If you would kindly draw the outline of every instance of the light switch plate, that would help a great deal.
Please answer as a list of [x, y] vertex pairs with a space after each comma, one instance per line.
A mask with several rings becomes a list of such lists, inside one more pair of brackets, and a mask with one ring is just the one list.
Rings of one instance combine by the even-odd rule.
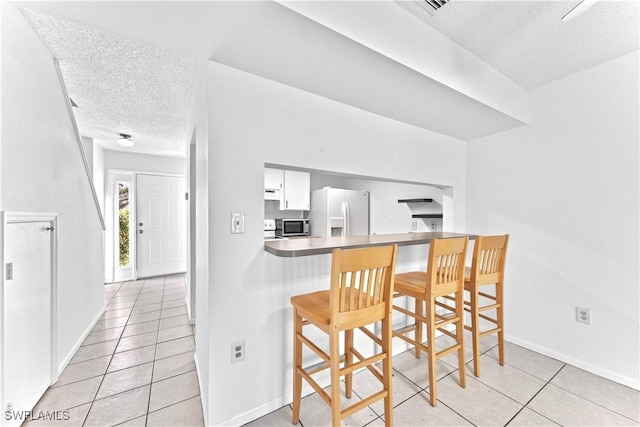
[[240, 234], [245, 232], [244, 229], [244, 213], [231, 212], [231, 233], [234, 234]]

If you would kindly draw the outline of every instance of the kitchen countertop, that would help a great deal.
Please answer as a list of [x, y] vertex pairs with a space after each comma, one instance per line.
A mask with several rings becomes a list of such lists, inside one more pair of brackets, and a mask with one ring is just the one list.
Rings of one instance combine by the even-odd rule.
[[265, 241], [264, 245], [265, 251], [277, 256], [284, 257], [296, 257], [330, 253], [336, 248], [346, 249], [395, 244], [402, 246], [422, 244], [429, 244], [433, 239], [442, 238], [450, 238], [467, 236], [471, 239], [475, 239], [475, 235], [446, 232], [416, 232], [412, 233], [384, 234], [344, 237], [316, 238], [302, 238], [286, 240], [281, 240]]

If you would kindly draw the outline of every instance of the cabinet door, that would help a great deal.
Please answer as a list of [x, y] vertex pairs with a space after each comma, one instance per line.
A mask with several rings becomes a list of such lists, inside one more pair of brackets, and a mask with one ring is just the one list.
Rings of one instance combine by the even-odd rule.
[[264, 188], [266, 189], [273, 190], [278, 189], [282, 189], [283, 185], [284, 171], [280, 169], [266, 168], [265, 167]]
[[284, 196], [281, 200], [281, 210], [310, 210], [310, 173], [306, 172], [284, 170]]
[[[5, 229], [5, 258], [12, 267], [11, 278], [4, 282], [4, 343], [4, 395], [2, 406], [5, 410], [10, 403], [12, 411], [27, 411], [33, 408], [51, 383], [51, 332], [51, 319], [52, 302], [51, 298], [52, 276], [52, 233], [45, 228], [53, 226], [52, 222], [8, 223]], [[3, 426], [17, 426], [21, 424], [15, 417], [7, 418]]]

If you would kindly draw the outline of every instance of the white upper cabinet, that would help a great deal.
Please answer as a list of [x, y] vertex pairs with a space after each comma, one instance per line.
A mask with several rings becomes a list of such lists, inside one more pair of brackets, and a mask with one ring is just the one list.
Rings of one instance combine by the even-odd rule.
[[270, 168], [265, 168], [264, 185], [264, 200], [276, 200], [280, 201], [279, 210], [310, 210], [310, 173], [306, 172], [286, 170]]
[[264, 200], [276, 200], [281, 201], [282, 194], [282, 190], [284, 185], [284, 171], [280, 169], [265, 168], [264, 184]]
[[284, 182], [283, 193], [280, 202], [280, 210], [310, 210], [310, 173], [297, 171], [284, 170]]
[[264, 185], [265, 189], [282, 189], [284, 180], [284, 171], [280, 169], [266, 168], [265, 169]]

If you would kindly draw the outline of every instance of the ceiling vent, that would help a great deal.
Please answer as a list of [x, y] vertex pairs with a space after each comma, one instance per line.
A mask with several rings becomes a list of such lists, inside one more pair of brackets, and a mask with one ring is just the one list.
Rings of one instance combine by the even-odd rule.
[[424, 0], [424, 3], [431, 7], [431, 13], [434, 13], [447, 3], [448, 3], [449, 0]]
[[452, 0], [395, 0], [396, 3], [407, 10], [415, 15], [420, 16], [424, 16], [425, 11], [429, 16], [433, 16], [438, 10], [451, 1]]

